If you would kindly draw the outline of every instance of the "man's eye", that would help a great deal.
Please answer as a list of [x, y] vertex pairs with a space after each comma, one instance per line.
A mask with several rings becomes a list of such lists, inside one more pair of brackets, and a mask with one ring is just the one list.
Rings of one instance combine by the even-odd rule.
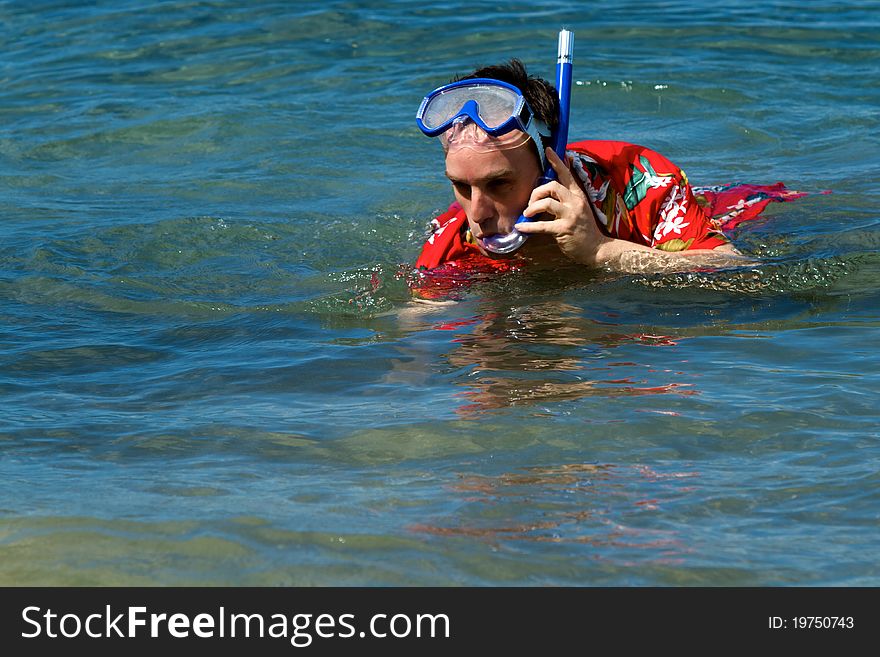
[[453, 182], [452, 185], [456, 192], [461, 196], [465, 198], [470, 198], [470, 186], [466, 184], [459, 182]]
[[509, 189], [511, 185], [511, 181], [504, 179], [500, 179], [498, 180], [494, 180], [489, 183], [489, 188], [494, 192], [503, 192]]

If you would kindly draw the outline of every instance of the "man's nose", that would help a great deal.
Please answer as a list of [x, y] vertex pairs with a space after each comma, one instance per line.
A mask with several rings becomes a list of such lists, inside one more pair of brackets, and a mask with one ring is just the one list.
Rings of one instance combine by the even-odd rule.
[[490, 197], [477, 189], [472, 189], [471, 194], [471, 210], [472, 218], [478, 225], [495, 217], [495, 206]]

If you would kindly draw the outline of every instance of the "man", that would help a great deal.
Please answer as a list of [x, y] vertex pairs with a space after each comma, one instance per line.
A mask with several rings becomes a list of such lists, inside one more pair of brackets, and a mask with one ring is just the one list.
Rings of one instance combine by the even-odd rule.
[[[415, 266], [422, 271], [441, 267], [483, 271], [515, 269], [529, 262], [551, 264], [563, 258], [590, 267], [605, 267], [628, 271], [688, 269], [698, 266], [741, 264], [745, 261], [721, 231], [724, 220], [732, 219], [730, 200], [737, 199], [740, 211], [748, 208], [752, 219], [770, 200], [786, 200], [798, 193], [785, 191], [781, 184], [771, 187], [742, 186], [701, 190], [700, 201], [714, 211], [714, 218], [702, 208], [683, 171], [660, 154], [638, 145], [609, 141], [584, 141], [568, 144], [568, 162], [562, 162], [547, 144], [558, 123], [559, 103], [556, 91], [548, 81], [528, 75], [522, 63], [515, 59], [504, 65], [483, 68], [429, 94], [419, 111], [419, 124], [425, 134], [439, 137], [444, 148], [446, 177], [451, 181], [455, 199], [448, 211], [433, 222], [433, 234], [429, 237]], [[516, 230], [529, 237], [512, 258], [501, 258], [490, 249], [493, 237], [510, 233], [521, 213], [532, 221], [516, 223]], [[491, 135], [486, 115], [516, 114], [496, 119], [506, 131], [514, 120], [518, 129]], [[557, 180], [537, 185], [545, 162], [556, 172]], [[505, 95], [520, 93], [524, 107], [503, 105]], [[730, 207], [717, 207], [719, 198]]]

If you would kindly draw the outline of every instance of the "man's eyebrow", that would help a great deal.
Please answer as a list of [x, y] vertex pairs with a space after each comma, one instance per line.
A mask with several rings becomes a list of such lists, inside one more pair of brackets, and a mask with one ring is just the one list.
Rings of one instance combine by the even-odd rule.
[[[516, 172], [512, 169], [502, 169], [504, 170], [497, 171], [486, 177], [477, 179], [471, 182], [484, 184], [500, 180], [509, 180], [516, 177]], [[453, 183], [463, 183], [470, 182], [452, 176], [447, 170], [444, 175]]]

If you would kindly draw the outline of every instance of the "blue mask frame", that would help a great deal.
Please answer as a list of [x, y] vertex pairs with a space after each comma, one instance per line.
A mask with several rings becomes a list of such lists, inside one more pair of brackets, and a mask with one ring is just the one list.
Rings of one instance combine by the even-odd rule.
[[[533, 112], [519, 89], [512, 85], [499, 80], [484, 78], [472, 78], [454, 82], [440, 87], [432, 91], [423, 99], [416, 116], [418, 126], [423, 133], [430, 137], [436, 137], [450, 128], [461, 117], [469, 118], [489, 135], [498, 136], [505, 134], [516, 128], [527, 133], [527, 127], [534, 117]], [[438, 126], [431, 128], [424, 123], [424, 118], [428, 109], [437, 98], [457, 89], [466, 89], [475, 87], [495, 87], [509, 91], [514, 102], [514, 107], [509, 117], [497, 126], [491, 126], [485, 123], [479, 111], [479, 105], [474, 99], [468, 99], [457, 111]]]
[[[427, 136], [436, 137], [447, 131], [457, 122], [468, 119], [489, 135], [496, 137], [506, 134], [514, 130], [520, 130], [529, 136], [534, 143], [543, 169], [547, 166], [542, 139], [550, 136], [550, 130], [539, 120], [535, 119], [533, 111], [518, 88], [506, 82], [487, 78], [471, 78], [444, 85], [434, 90], [423, 99], [416, 116], [418, 128]], [[481, 87], [486, 86], [500, 88], [510, 92], [513, 108], [508, 117], [497, 125], [488, 125], [481, 115], [479, 103], [470, 97], [458, 109], [440, 124], [431, 128], [423, 121], [426, 113], [437, 98], [454, 90]]]

